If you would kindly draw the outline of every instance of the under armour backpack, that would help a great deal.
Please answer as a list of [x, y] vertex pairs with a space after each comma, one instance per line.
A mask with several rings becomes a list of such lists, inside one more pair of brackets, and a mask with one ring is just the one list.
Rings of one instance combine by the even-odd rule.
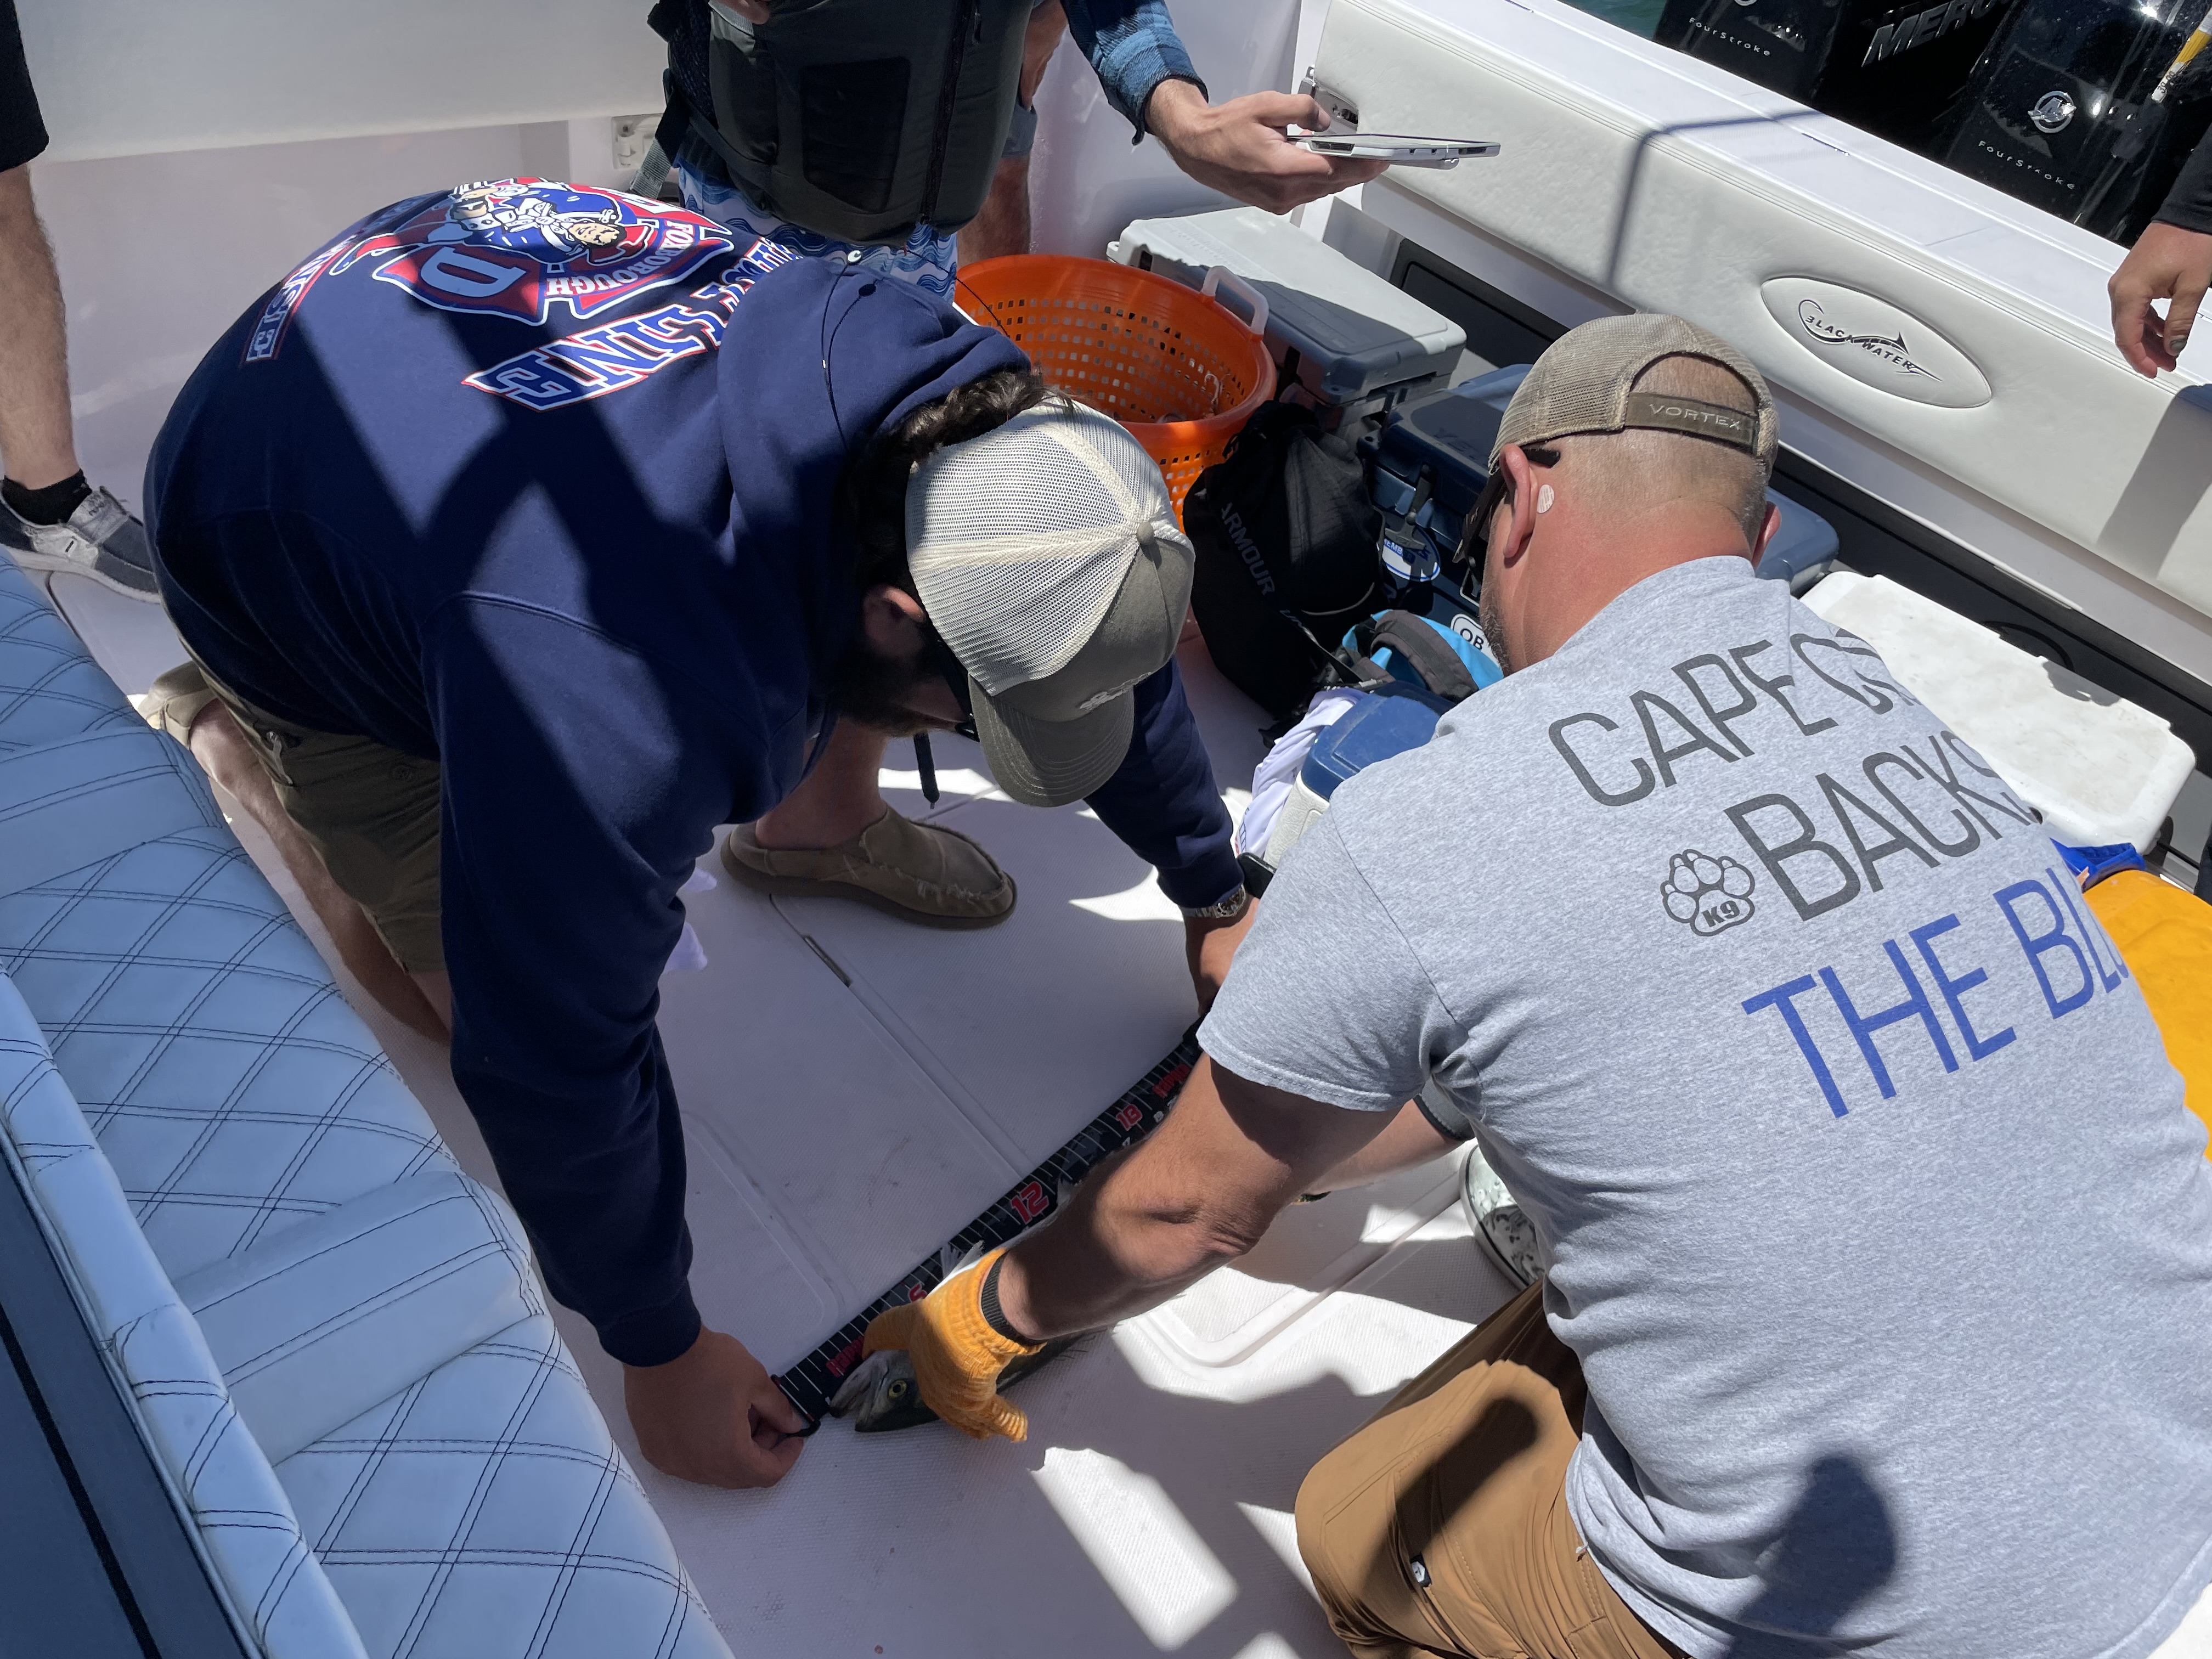
[[1312, 410], [1273, 400], [1262, 405], [1232, 441], [1224, 459], [1200, 475], [1184, 502], [1182, 523], [1196, 550], [1192, 607], [1217, 667], [1279, 722], [1295, 718], [1322, 684], [1356, 683], [1359, 677], [1336, 643], [1383, 599], [1377, 550], [1382, 519], [1366, 489], [1360, 463], [1350, 443], [1322, 429]]

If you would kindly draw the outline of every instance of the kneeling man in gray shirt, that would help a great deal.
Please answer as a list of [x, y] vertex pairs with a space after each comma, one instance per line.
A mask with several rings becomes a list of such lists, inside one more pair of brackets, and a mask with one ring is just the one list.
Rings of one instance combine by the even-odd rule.
[[922, 1303], [907, 1334], [926, 1398], [969, 1428], [1021, 1426], [988, 1385], [1009, 1352], [1138, 1312], [1252, 1245], [1282, 1205], [1403, 1139], [1411, 1096], [1461, 1112], [1536, 1232], [1546, 1273], [1316, 1468], [1299, 1496], [1298, 1540], [1334, 1626], [1354, 1652], [1716, 1659], [1851, 1653], [1889, 1659], [2133, 1659], [2206, 1639], [2212, 1576], [2212, 1164], [2143, 1000], [2032, 811], [1891, 675], [1874, 651], [1754, 576], [1777, 413], [1760, 375], [1733, 347], [1680, 319], [1642, 315], [1586, 324], [1546, 352], [1506, 412], [1486, 503], [1485, 623], [1510, 678], [1455, 708], [1429, 744], [1347, 782], [1285, 863], [1200, 1035], [1208, 1056], [1156, 1135], [1082, 1190], [1059, 1221]]

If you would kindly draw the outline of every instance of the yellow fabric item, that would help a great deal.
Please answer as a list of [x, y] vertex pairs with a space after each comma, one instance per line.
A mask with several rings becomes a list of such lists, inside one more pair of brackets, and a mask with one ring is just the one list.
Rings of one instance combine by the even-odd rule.
[[864, 1337], [864, 1354], [902, 1348], [908, 1353], [924, 1402], [941, 1419], [977, 1440], [996, 1434], [1018, 1443], [1027, 1437], [1027, 1414], [996, 1395], [998, 1376], [1012, 1358], [1037, 1352], [1037, 1346], [1010, 1340], [993, 1329], [983, 1316], [979, 1300], [986, 1276], [1004, 1251], [1004, 1246], [947, 1280], [923, 1301], [885, 1311], [871, 1322]]
[[2129, 870], [2114, 875], [2092, 887], [2085, 896], [2133, 975], [2159, 1026], [2169, 1060], [2185, 1079], [2188, 1108], [2212, 1129], [2212, 905], [2144, 871]]

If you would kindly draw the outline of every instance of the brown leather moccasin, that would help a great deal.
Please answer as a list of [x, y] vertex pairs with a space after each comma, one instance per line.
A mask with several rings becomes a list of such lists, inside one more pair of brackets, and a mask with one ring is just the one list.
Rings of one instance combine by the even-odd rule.
[[722, 862], [732, 878], [759, 891], [776, 896], [842, 897], [864, 902], [915, 923], [944, 928], [981, 928], [996, 925], [1011, 914], [1018, 897], [1014, 882], [976, 842], [956, 831], [915, 823], [889, 809], [858, 836], [837, 846], [819, 849], [772, 849], [761, 846], [749, 824], [733, 827], [720, 849]]

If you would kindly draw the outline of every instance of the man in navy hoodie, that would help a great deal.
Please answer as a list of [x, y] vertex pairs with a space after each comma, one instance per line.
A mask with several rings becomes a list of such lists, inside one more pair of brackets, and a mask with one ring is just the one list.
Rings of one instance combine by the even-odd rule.
[[[688, 1289], [681, 1121], [655, 1024], [658, 980], [683, 927], [677, 893], [720, 823], [757, 821], [793, 792], [839, 716], [893, 732], [952, 725], [970, 708], [1000, 787], [1035, 805], [1085, 798], [1188, 909], [1202, 998], [1246, 922], [1228, 823], [1170, 657], [1187, 601], [1190, 560], [1155, 466], [1113, 422], [1047, 397], [1017, 348], [914, 288], [844, 262], [801, 259], [663, 204], [538, 180], [507, 180], [396, 204], [349, 229], [264, 296], [213, 349], [179, 396], [150, 460], [147, 496], [164, 599], [195, 662], [166, 680], [162, 717], [268, 829], [381, 1000], [451, 1042], [452, 1066], [558, 1299], [585, 1315], [626, 1372], [626, 1401], [645, 1455], [671, 1474], [731, 1486], [772, 1483], [796, 1459], [801, 1420], [736, 1340], [702, 1328]], [[934, 857], [957, 878], [966, 843], [896, 819], [902, 865]]]

